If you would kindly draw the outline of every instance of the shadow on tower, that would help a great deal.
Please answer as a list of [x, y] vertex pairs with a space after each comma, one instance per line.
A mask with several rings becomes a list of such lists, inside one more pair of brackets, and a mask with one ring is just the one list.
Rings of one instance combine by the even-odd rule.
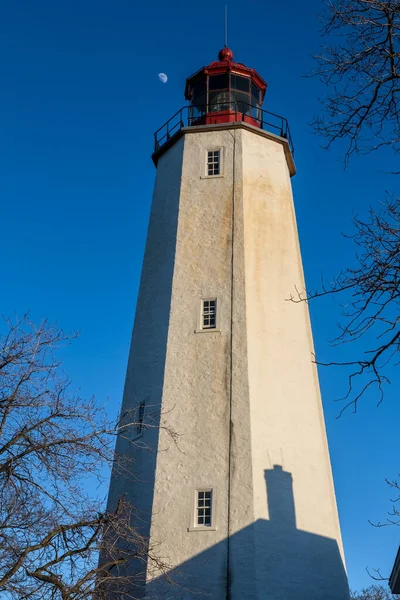
[[[203, 598], [215, 600], [349, 600], [347, 577], [336, 540], [297, 529], [292, 479], [291, 473], [284, 471], [281, 466], [276, 465], [265, 472], [270, 520], [260, 519], [171, 570], [167, 575], [174, 583], [170, 583], [163, 577], [158, 577], [146, 585], [146, 598], [153, 600], [193, 600]], [[202, 535], [201, 531], [192, 535]]]

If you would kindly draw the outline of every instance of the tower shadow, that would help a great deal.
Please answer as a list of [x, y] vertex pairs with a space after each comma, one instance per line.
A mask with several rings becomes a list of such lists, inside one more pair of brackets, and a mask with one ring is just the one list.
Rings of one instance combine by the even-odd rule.
[[[297, 529], [292, 479], [291, 473], [284, 471], [280, 465], [274, 465], [273, 469], [265, 470], [265, 475], [270, 520], [259, 519], [253, 523], [176, 567], [167, 574], [172, 583], [164, 577], [159, 577], [146, 584], [146, 598], [153, 600], [192, 600], [204, 598], [215, 600], [349, 600], [347, 577], [336, 540]], [[191, 535], [203, 535], [199, 532]]]

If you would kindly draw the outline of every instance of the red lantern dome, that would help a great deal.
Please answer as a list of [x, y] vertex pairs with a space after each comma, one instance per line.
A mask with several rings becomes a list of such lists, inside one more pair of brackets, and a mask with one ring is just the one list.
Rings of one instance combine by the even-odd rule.
[[236, 115], [240, 113], [243, 121], [261, 128], [261, 109], [267, 87], [266, 83], [255, 70], [233, 61], [233, 52], [225, 46], [218, 54], [218, 60], [201, 69], [187, 79], [185, 91], [185, 98], [190, 101], [192, 112], [192, 124], [208, 124], [234, 122], [238, 120]]

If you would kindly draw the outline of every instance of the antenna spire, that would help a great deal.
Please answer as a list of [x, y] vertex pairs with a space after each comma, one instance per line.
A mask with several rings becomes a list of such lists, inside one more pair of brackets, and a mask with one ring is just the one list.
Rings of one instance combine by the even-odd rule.
[[225, 6], [225, 41], [224, 45], [226, 49], [228, 46], [228, 8], [226, 4]]

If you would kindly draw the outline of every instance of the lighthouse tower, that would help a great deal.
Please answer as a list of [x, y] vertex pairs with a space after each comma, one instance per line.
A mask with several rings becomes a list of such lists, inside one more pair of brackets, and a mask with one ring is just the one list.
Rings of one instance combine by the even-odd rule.
[[167, 580], [150, 559], [146, 566], [133, 564], [129, 567], [139, 580], [131, 597], [185, 600], [205, 597], [214, 600], [348, 600], [348, 587], [316, 366], [312, 363], [313, 343], [307, 303], [294, 304], [286, 300], [295, 287], [305, 287], [290, 181], [295, 172], [292, 141], [286, 120], [262, 109], [267, 84], [255, 70], [235, 61], [231, 50], [225, 47], [216, 60], [187, 79], [185, 97], [189, 103], [156, 132], [153, 158], [157, 173], [121, 414], [135, 413], [137, 424], [130, 440], [120, 436], [116, 453], [134, 458], [135, 478], [114, 471], [110, 489], [111, 506], [122, 493], [135, 505], [136, 524], [162, 562], [169, 565]]

